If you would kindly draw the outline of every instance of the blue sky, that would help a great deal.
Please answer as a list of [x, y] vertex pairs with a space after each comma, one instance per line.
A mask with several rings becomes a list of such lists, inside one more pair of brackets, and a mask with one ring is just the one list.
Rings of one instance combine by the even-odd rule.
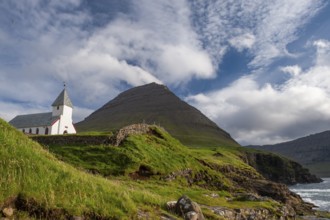
[[325, 0], [277, 0], [273, 1], [255, 0], [214, 0], [210, 1], [188, 0], [99, 0], [95, 1], [81, 0], [22, 0], [18, 1], [2, 0], [0, 6], [0, 117], [9, 120], [18, 114], [36, 113], [50, 110], [50, 105], [62, 89], [62, 81], [66, 82], [70, 96], [75, 106], [74, 113], [75, 122], [79, 121], [126, 89], [151, 82], [164, 83], [180, 97], [203, 112], [242, 144], [262, 144], [279, 142], [330, 129], [330, 2]]

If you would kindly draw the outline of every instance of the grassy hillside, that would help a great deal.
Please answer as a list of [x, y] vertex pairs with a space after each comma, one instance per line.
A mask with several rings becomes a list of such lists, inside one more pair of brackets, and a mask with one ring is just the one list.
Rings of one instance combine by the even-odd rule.
[[[52, 154], [0, 119], [0, 171], [2, 175], [0, 181], [0, 209], [11, 205], [17, 209], [16, 213], [24, 218], [49, 219], [69, 219], [73, 216], [83, 216], [89, 219], [135, 219], [146, 213], [152, 219], [159, 219], [161, 215], [173, 216], [165, 207], [166, 202], [176, 200], [185, 193], [193, 200], [203, 205], [202, 209], [205, 216], [209, 219], [222, 219], [213, 213], [210, 207], [225, 207], [232, 210], [246, 208], [264, 208], [274, 215], [280, 215], [281, 201], [288, 201], [293, 206], [297, 207], [303, 204], [301, 200], [288, 192], [284, 186], [268, 182], [251, 167], [244, 163], [239, 152], [239, 148], [228, 147], [218, 148], [207, 148], [190, 150], [174, 139], [167, 133], [158, 128], [154, 128], [153, 134], [137, 135], [130, 136], [118, 147], [108, 145], [48, 146], [49, 151], [54, 152], [62, 162], [55, 158]], [[246, 192], [272, 196], [277, 200], [265, 199], [254, 201], [241, 200], [240, 194]], [[96, 173], [102, 175], [93, 175], [88, 173]]]
[[0, 171], [1, 175], [0, 184], [0, 208], [1, 205], [18, 196], [25, 201], [30, 202], [47, 215], [51, 213], [55, 210], [60, 213], [68, 213], [68, 215], [91, 215], [123, 218], [132, 215], [138, 211], [137, 203], [143, 203], [153, 205], [157, 205], [161, 204], [161, 198], [157, 195], [151, 193], [141, 188], [137, 188], [123, 184], [119, 181], [112, 181], [99, 177], [80, 172], [71, 166], [59, 161], [51, 154], [46, 151], [40, 146], [1, 120], [0, 121]]

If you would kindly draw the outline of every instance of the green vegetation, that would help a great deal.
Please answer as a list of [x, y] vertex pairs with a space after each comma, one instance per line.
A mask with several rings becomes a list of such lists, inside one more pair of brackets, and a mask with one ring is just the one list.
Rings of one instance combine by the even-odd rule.
[[[166, 202], [176, 200], [184, 194], [189, 196], [192, 200], [207, 206], [220, 206], [230, 208], [266, 208], [275, 213], [280, 204], [272, 200], [256, 201], [238, 201], [233, 199], [236, 192], [244, 192], [248, 189], [238, 187], [236, 182], [263, 178], [251, 167], [242, 161], [240, 147], [195, 148], [189, 149], [161, 129], [154, 127], [154, 134], [136, 135], [129, 136], [119, 147], [104, 145], [88, 145], [74, 146], [50, 145], [44, 148], [4, 122], [0, 119], [0, 171], [1, 175], [0, 184], [0, 207], [12, 200], [18, 200], [27, 204], [17, 208], [22, 216], [34, 216], [38, 219], [47, 218], [57, 213], [56, 219], [60, 219], [64, 216], [84, 216], [95, 219], [135, 219], [139, 213], [146, 212], [154, 219], [159, 218], [162, 214], [173, 215], [166, 210], [165, 206]], [[208, 219], [216, 219], [220, 216], [216, 216], [210, 210], [204, 207], [203, 212]], [[96, 173], [101, 175], [93, 175], [88, 172]], [[171, 177], [171, 181], [164, 180]]]
[[[213, 182], [217, 182], [221, 183], [224, 189], [232, 189], [233, 186], [230, 180], [219, 172], [201, 163], [201, 162], [210, 164], [219, 168], [229, 166], [247, 173], [251, 176], [261, 177], [253, 168], [242, 161], [240, 155], [243, 148], [239, 147], [196, 148], [187, 148], [167, 133], [154, 126], [155, 132], [159, 135], [135, 135], [127, 138], [120, 147], [116, 147], [105, 145], [65, 146], [55, 144], [47, 146], [48, 150], [53, 153], [60, 159], [75, 166], [93, 173], [97, 173], [106, 176], [117, 176], [140, 175], [141, 172], [146, 172], [146, 175], [154, 179], [158, 179], [172, 173], [177, 173], [188, 168], [190, 169], [192, 178], [199, 173], [203, 173], [213, 179]], [[203, 184], [203, 180], [197, 181], [199, 185]]]
[[0, 204], [11, 198], [19, 195], [27, 200], [34, 201], [44, 209], [64, 209], [73, 215], [79, 215], [91, 213], [97, 213], [97, 215], [123, 218], [135, 214], [138, 208], [136, 204], [143, 203], [153, 205], [157, 205], [161, 204], [161, 198], [157, 195], [151, 193], [140, 187], [138, 189], [124, 185], [119, 181], [112, 181], [99, 177], [87, 174], [83, 172], [79, 172], [74, 168], [57, 160], [51, 154], [44, 150], [37, 144], [29, 139], [1, 120], [0, 123], [0, 171], [1, 175], [0, 184]]
[[140, 166], [150, 167], [152, 174], [164, 175], [174, 171], [185, 169], [187, 167], [198, 170], [202, 167], [196, 161], [187, 148], [164, 132], [159, 131], [156, 127], [157, 132], [161, 132], [162, 137], [160, 138], [153, 135], [137, 135], [129, 137], [120, 147], [115, 147], [107, 145], [68, 146], [63, 146], [55, 144], [48, 146], [49, 151], [53, 152], [61, 159], [78, 167], [93, 171], [93, 170], [105, 176], [112, 175], [126, 175], [133, 172], [138, 171]]

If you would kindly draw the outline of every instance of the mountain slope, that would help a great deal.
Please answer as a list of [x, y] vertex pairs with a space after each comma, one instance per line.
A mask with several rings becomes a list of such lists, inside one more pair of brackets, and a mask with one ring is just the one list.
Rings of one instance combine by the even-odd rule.
[[254, 146], [256, 145], [247, 146], [252, 148], [274, 152], [288, 157], [304, 165], [311, 170], [311, 172], [323, 177], [330, 177], [330, 131], [327, 131], [319, 133], [300, 138], [292, 141], [272, 145]]
[[85, 120], [76, 124], [77, 132], [92, 131], [112, 131], [130, 124], [145, 122], [146, 123], [159, 125], [163, 127], [173, 136], [185, 144], [191, 146], [210, 146], [221, 145], [238, 146], [235, 140], [232, 139], [229, 134], [220, 128], [198, 110], [180, 99], [165, 86], [152, 83], [146, 85], [133, 88], [122, 93], [86, 118]]

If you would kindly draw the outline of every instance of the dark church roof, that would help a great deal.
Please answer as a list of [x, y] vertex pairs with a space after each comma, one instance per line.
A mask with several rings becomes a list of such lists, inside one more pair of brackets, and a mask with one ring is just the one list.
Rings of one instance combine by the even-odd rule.
[[12, 125], [17, 128], [27, 128], [36, 127], [49, 126], [53, 124], [58, 118], [59, 120], [59, 116], [52, 116], [52, 112], [47, 112], [49, 113], [41, 113], [25, 115], [19, 115], [17, 116], [9, 122]]
[[73, 108], [72, 102], [71, 101], [65, 88], [63, 90], [56, 99], [53, 103], [52, 106], [58, 106], [65, 105], [70, 107]]

